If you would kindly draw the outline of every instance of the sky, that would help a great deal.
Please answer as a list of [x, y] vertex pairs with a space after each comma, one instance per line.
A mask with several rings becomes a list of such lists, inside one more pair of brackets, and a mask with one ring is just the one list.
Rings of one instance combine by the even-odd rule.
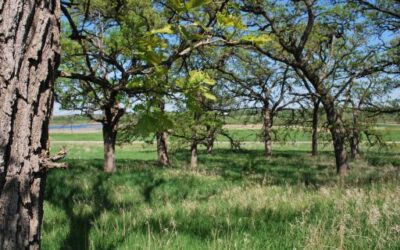
[[54, 116], [60, 116], [67, 115], [80, 114], [80, 111], [75, 111], [63, 110], [61, 109], [61, 105], [59, 103], [55, 102], [54, 107], [54, 108], [53, 112]]
[[[67, 115], [79, 114], [82, 112], [78, 111], [63, 110], [62, 111], [61, 106], [59, 103], [55, 103], [54, 108], [54, 112], [52, 113], [56, 116]], [[396, 31], [393, 35], [393, 33], [385, 33], [383, 37], [382, 38], [387, 41], [392, 39], [395, 36], [399, 34]], [[393, 98], [400, 98], [400, 89], [396, 89], [394, 92], [390, 93], [390, 97]], [[167, 104], [166, 110], [173, 110], [174, 108], [171, 104]], [[373, 43], [377, 41], [376, 39], [371, 39], [370, 42]], [[65, 18], [63, 18], [63, 21], [65, 21]], [[283, 1], [281, 2], [286, 2], [284, 1]]]

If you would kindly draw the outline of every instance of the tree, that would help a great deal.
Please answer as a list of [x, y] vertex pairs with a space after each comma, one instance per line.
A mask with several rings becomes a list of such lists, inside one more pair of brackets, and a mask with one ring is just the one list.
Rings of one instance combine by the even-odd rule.
[[[155, 69], [162, 59], [163, 47], [165, 43], [154, 30], [156, 25], [160, 25], [157, 21], [156, 14], [150, 2], [126, 1], [112, 4], [105, 0], [92, 3], [88, 2], [75, 6], [71, 6], [70, 10], [63, 9], [64, 14], [67, 18], [71, 29], [65, 29], [62, 46], [64, 51], [61, 78], [57, 93], [57, 98], [62, 104], [64, 109], [80, 110], [93, 120], [102, 124], [104, 147], [104, 172], [116, 172], [115, 153], [115, 147], [119, 121], [131, 103], [131, 99], [157, 86], [148, 81], [147, 86], [143, 87], [143, 81], [148, 78], [152, 79], [158, 74], [162, 74], [162, 68]], [[101, 118], [92, 114], [97, 111], [101, 111]], [[154, 70], [158, 72], [147, 77], [149, 73]], [[148, 24], [148, 19], [155, 21]], [[158, 48], [162, 51], [157, 53]]]
[[[358, 6], [357, 10], [362, 13], [363, 17], [371, 23], [370, 28], [374, 34], [378, 37], [377, 41], [379, 41], [381, 48], [379, 48], [385, 52], [380, 60], [388, 65], [381, 73], [392, 75], [396, 79], [400, 73], [400, 38], [399, 34], [400, 26], [400, 2], [396, 0], [379, 1], [363, 0], [352, 0], [351, 2], [356, 4]], [[393, 107], [388, 110], [390, 112], [399, 111], [399, 107]], [[400, 84], [398, 83], [393, 86], [393, 88], [400, 89]]]
[[[132, 103], [131, 99], [152, 93], [165, 93], [168, 86], [163, 85], [162, 79], [176, 60], [189, 55], [194, 50], [211, 42], [202, 21], [209, 22], [208, 26], [212, 25], [214, 11], [218, 12], [219, 8], [210, 8], [210, 19], [202, 20], [194, 17], [193, 21], [179, 18], [183, 16], [196, 16], [195, 13], [202, 10], [202, 5], [211, 4], [204, 1], [190, 1], [184, 5], [174, 2], [129, 0], [125, 1], [113, 1], [103, 0], [99, 1], [86, 1], [76, 6], [71, 6], [71, 11], [64, 9], [64, 13], [72, 29], [66, 31], [72, 34], [63, 39], [63, 48], [65, 52], [61, 75], [63, 79], [58, 90], [58, 98], [65, 109], [80, 109], [95, 121], [102, 123], [103, 129], [104, 151], [104, 169], [107, 173], [116, 171], [115, 158], [115, 146], [118, 130], [118, 125], [121, 118]], [[101, 111], [103, 115], [100, 119], [91, 115], [95, 111]]]
[[291, 95], [297, 80], [289, 67], [272, 61], [263, 55], [255, 52], [240, 50], [232, 53], [229, 59], [226, 60], [224, 68], [216, 68], [222, 73], [220, 77], [228, 81], [226, 88], [236, 96], [241, 102], [261, 109], [263, 129], [264, 154], [268, 159], [272, 154], [272, 128], [275, 116], [281, 111], [293, 104], [299, 101], [297, 96]]
[[[183, 140], [183, 142], [190, 142], [191, 162], [190, 166], [193, 169], [197, 168], [198, 164], [198, 145], [203, 144], [209, 147], [209, 138], [214, 139], [217, 129], [222, 129], [222, 124], [220, 120], [216, 119], [215, 113], [210, 109], [212, 106], [212, 102], [216, 100], [215, 96], [212, 93], [212, 89], [215, 84], [215, 80], [211, 78], [208, 73], [200, 70], [189, 70], [184, 77], [177, 79], [177, 85], [184, 95], [177, 104], [179, 108], [180, 115], [175, 118], [172, 135]], [[213, 131], [212, 135], [209, 133]]]
[[380, 134], [375, 132], [373, 127], [376, 123], [376, 117], [391, 110], [392, 111], [395, 106], [392, 102], [398, 103], [396, 97], [393, 101], [393, 96], [396, 96], [393, 91], [393, 86], [398, 82], [391, 77], [381, 73], [377, 73], [356, 81], [352, 84], [346, 97], [346, 110], [349, 114], [348, 122], [346, 120], [346, 125], [348, 132], [348, 137], [350, 148], [350, 155], [353, 160], [361, 157], [361, 145], [362, 137], [367, 140], [367, 142], [372, 145], [377, 143], [384, 144], [384, 142]]
[[230, 136], [223, 129], [224, 122], [221, 118], [217, 111], [211, 111], [206, 109], [202, 109], [205, 101], [203, 97], [201, 101], [199, 97], [199, 108], [195, 110], [191, 109], [187, 110], [181, 110], [179, 117], [176, 117], [174, 129], [172, 132], [172, 136], [176, 137], [178, 145], [189, 145], [191, 157], [190, 160], [190, 168], [195, 170], [198, 166], [198, 147], [203, 144], [207, 149], [208, 154], [212, 152], [215, 140], [217, 135], [221, 134], [225, 136]]
[[42, 0], [16, 1], [4, 0], [0, 5], [0, 48], [2, 52], [0, 59], [0, 189], [0, 249], [40, 249], [40, 235], [43, 216], [43, 204], [46, 173], [49, 168], [60, 167], [65, 165], [53, 163], [58, 157], [49, 157], [48, 128], [53, 102], [53, 88], [60, 57], [60, 1], [54, 0], [46, 1]]
[[361, 78], [367, 75], [380, 70], [385, 66], [375, 64], [376, 54], [374, 50], [365, 49], [368, 43], [364, 38], [369, 35], [363, 32], [363, 25], [362, 21], [351, 8], [344, 4], [328, 4], [323, 1], [304, 0], [281, 3], [274, 1], [241, 1], [240, 10], [247, 15], [242, 19], [253, 29], [247, 31], [244, 35], [234, 38], [221, 37], [226, 40], [226, 44], [232, 46], [242, 46], [259, 52], [269, 57], [292, 67], [303, 80], [307, 89], [320, 100], [325, 111], [329, 128], [332, 138], [335, 154], [337, 174], [346, 175], [349, 168], [345, 144], [346, 140], [346, 132], [338, 106], [340, 106], [339, 99], [348, 88], [353, 79]]
[[151, 94], [143, 99], [140, 99], [141, 103], [134, 108], [132, 114], [130, 114], [126, 120], [122, 122], [121, 130], [119, 134], [119, 140], [123, 143], [130, 143], [137, 139], [141, 139], [149, 143], [153, 143], [154, 137], [156, 141], [157, 157], [159, 165], [165, 167], [170, 165], [170, 162], [168, 148], [168, 131], [174, 126], [171, 118], [165, 111], [165, 105], [166, 101], [163, 96]]
[[356, 4], [358, 4], [360, 9], [365, 13], [377, 24], [381, 31], [388, 30], [396, 32], [400, 29], [400, 5], [399, 1], [395, 0], [378, 1], [364, 0], [351, 0]]
[[[160, 129], [160, 130], [156, 132], [157, 150], [158, 161], [162, 166], [166, 166], [170, 165], [170, 161], [168, 151], [167, 141], [168, 135], [166, 129]], [[165, 113], [165, 103], [162, 99], [159, 104], [159, 106], [160, 112]]]

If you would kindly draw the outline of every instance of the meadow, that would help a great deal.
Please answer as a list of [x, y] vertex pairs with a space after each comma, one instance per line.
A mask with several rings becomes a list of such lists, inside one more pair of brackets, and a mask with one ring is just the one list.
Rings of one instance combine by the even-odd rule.
[[[311, 132], [309, 129], [301, 127], [281, 127], [277, 126], [273, 128], [273, 139], [278, 142], [302, 142], [311, 141]], [[229, 134], [236, 140], [243, 141], [262, 141], [262, 133], [260, 128], [253, 128], [250, 126], [230, 126], [228, 125], [226, 129]], [[51, 133], [50, 138], [53, 141], [102, 141], [102, 133], [99, 131], [92, 131], [94, 132], [65, 133], [57, 132]], [[396, 124], [379, 124], [370, 131], [383, 139], [387, 142], [400, 142], [400, 125]], [[319, 135], [321, 140], [330, 141], [330, 135], [326, 130], [322, 130]], [[218, 141], [229, 141], [226, 137], [219, 135], [217, 138]], [[145, 139], [152, 139], [151, 136]], [[141, 138], [137, 139], [141, 141]]]
[[[50, 171], [47, 183], [43, 230], [43, 249], [327, 249], [400, 249], [400, 243], [400, 147], [393, 144], [385, 148], [363, 146], [363, 159], [351, 162], [350, 175], [342, 180], [335, 175], [334, 160], [330, 146], [321, 145], [320, 156], [310, 157], [308, 142], [298, 143], [274, 144], [274, 156], [268, 160], [263, 157], [262, 145], [258, 143], [246, 143], [241, 150], [230, 150], [226, 142], [219, 142], [212, 155], [200, 150], [198, 170], [189, 169], [190, 154], [186, 148], [172, 148], [171, 157], [172, 163], [170, 168], [162, 168], [157, 164], [155, 146], [142, 143], [119, 146], [117, 150], [117, 173], [105, 174], [102, 170], [102, 144], [95, 142], [98, 138], [90, 138], [80, 135], [75, 142], [69, 136], [52, 134], [52, 149], [55, 153], [61, 147], [66, 147], [69, 152], [65, 160], [71, 166], [66, 170]], [[237, 130], [236, 133], [247, 133], [246, 130]]]

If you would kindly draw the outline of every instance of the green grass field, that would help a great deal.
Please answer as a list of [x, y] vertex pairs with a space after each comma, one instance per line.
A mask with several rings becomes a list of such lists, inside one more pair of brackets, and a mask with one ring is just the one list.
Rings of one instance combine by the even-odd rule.
[[267, 160], [263, 158], [261, 147], [255, 144], [241, 151], [231, 151], [221, 144], [211, 156], [201, 151], [199, 157], [199, 167], [196, 171], [187, 169], [190, 157], [187, 150], [182, 149], [171, 152], [172, 168], [161, 168], [157, 165], [154, 145], [136, 144], [117, 148], [118, 170], [115, 174], [102, 173], [102, 145], [98, 143], [82, 142], [53, 142], [53, 152], [57, 151], [63, 145], [70, 151], [66, 159], [70, 166], [68, 170], [56, 170], [49, 173], [47, 184], [43, 233], [43, 249], [326, 249], [400, 249], [400, 188], [399, 184], [400, 148], [395, 146], [385, 149], [370, 148], [364, 154], [364, 159], [351, 163], [351, 174], [342, 181], [335, 176], [334, 162], [329, 147], [325, 148], [317, 158], [309, 157], [308, 144], [292, 145], [275, 145], [274, 158]]
[[[273, 137], [275, 141], [286, 141], [288, 142], [311, 141], [311, 131], [300, 128], [278, 128], [274, 129], [275, 133]], [[50, 137], [52, 141], [102, 141], [102, 136], [101, 132], [96, 132], [94, 133], [51, 133]], [[261, 141], [262, 136], [261, 129], [230, 129], [229, 132], [232, 137], [238, 140], [243, 141]], [[396, 124], [391, 125], [379, 125], [374, 129], [375, 133], [381, 136], [387, 141], [400, 141], [400, 125]], [[320, 136], [321, 136], [321, 140], [329, 140], [329, 134], [323, 131]], [[220, 141], [228, 141], [228, 139], [220, 135], [217, 139]]]

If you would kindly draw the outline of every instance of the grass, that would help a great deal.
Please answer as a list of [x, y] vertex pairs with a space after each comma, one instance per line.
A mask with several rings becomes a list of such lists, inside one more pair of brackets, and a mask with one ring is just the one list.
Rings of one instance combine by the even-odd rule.
[[[298, 142], [311, 141], [311, 132], [300, 128], [295, 129], [295, 128], [290, 129], [288, 128], [279, 128], [275, 129], [275, 133], [273, 137], [275, 141], [281, 141]], [[50, 137], [52, 141], [102, 141], [102, 136], [101, 132], [96, 132], [94, 133], [51, 133]], [[243, 141], [261, 141], [262, 134], [260, 129], [230, 129], [229, 132], [233, 138]], [[376, 127], [375, 132], [383, 137], [386, 141], [400, 141], [400, 125], [381, 125]], [[321, 133], [321, 140], [329, 141], [329, 133]], [[228, 141], [228, 139], [220, 135], [217, 139], [220, 141]]]
[[46, 190], [45, 212], [43, 230], [43, 249], [300, 249], [321, 249], [326, 248], [349, 249], [400, 249], [400, 199], [399, 172], [400, 160], [398, 147], [380, 151], [373, 148], [367, 151], [363, 160], [352, 162], [351, 174], [344, 180], [338, 179], [334, 172], [334, 162], [329, 148], [325, 148], [317, 158], [311, 158], [306, 147], [290, 144], [276, 146], [273, 159], [263, 159], [261, 147], [253, 146], [250, 150], [232, 151], [222, 147], [217, 148], [213, 154], [207, 154], [202, 150], [199, 157], [200, 166], [196, 171], [187, 169], [190, 157], [187, 150], [177, 150], [171, 154], [172, 168], [161, 169], [155, 162], [156, 156], [154, 145], [134, 144], [117, 149], [118, 171], [114, 174], [102, 173], [102, 145], [90, 143], [69, 143], [53, 142], [53, 151], [64, 145], [70, 149], [66, 160], [70, 165], [70, 169], [49, 172]]
[[50, 136], [51, 141], [103, 141], [103, 137], [101, 132], [96, 132], [94, 133], [51, 133]]
[[[229, 115], [225, 117], [225, 121], [229, 124], [258, 124], [262, 122], [262, 118], [259, 109], [257, 113], [253, 111], [232, 111]], [[58, 115], [52, 117], [51, 123], [60, 125], [69, 124], [78, 124], [94, 122], [84, 115]], [[385, 124], [386, 125], [389, 123], [395, 123], [399, 124], [400, 120], [400, 116], [397, 114], [382, 114], [375, 118], [376, 122]], [[286, 124], [289, 119], [292, 118], [292, 112], [283, 110], [274, 119], [274, 125], [282, 125]], [[344, 116], [351, 119], [351, 114], [347, 111]], [[320, 115], [321, 123], [325, 120], [325, 115]], [[179, 114], [173, 112], [169, 114], [173, 117]], [[310, 109], [309, 114], [311, 118], [312, 111]], [[129, 113], [130, 117], [135, 114]], [[122, 119], [126, 119], [125, 115]]]
[[51, 124], [57, 125], [72, 124], [81, 124], [94, 122], [87, 117], [88, 116], [80, 115], [62, 115], [60, 116], [52, 116], [51, 120]]

